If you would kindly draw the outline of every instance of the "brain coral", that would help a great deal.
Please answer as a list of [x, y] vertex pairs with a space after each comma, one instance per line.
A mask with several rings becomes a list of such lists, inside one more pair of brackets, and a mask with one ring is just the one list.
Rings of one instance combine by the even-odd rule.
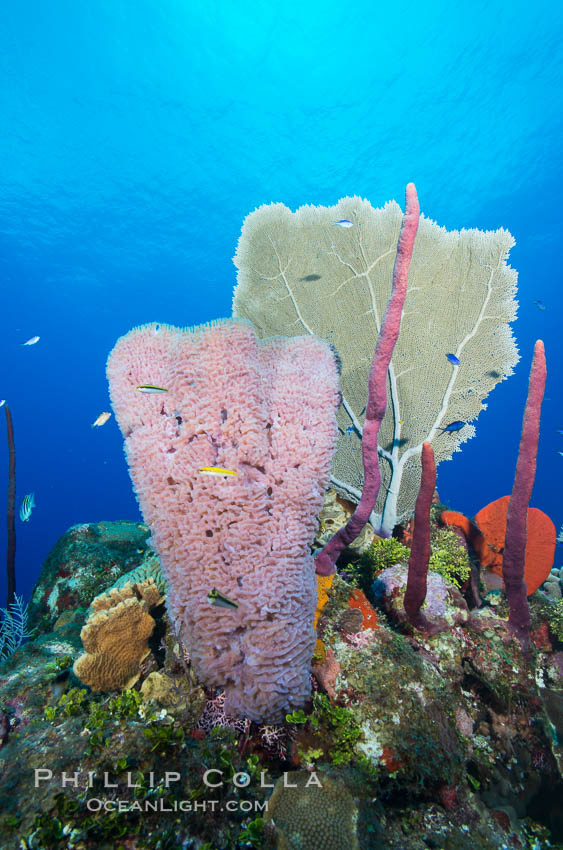
[[286, 774], [277, 781], [268, 803], [268, 811], [265, 821], [275, 827], [278, 850], [352, 850], [359, 850], [357, 831], [358, 810], [352, 796], [343, 784], [319, 773], [314, 776], [306, 771], [297, 771]]
[[[455, 433], [438, 430], [456, 421], [472, 422], [486, 406], [484, 401], [495, 385], [511, 374], [518, 357], [510, 326], [516, 315], [516, 273], [505, 261], [514, 241], [509, 231], [448, 230], [421, 216], [411, 264], [400, 333], [389, 367], [387, 409], [379, 434], [381, 485], [372, 523], [391, 535], [394, 525], [412, 514], [420, 482], [420, 458], [423, 441], [432, 442], [436, 465], [452, 456], [460, 444], [475, 434], [474, 425], [467, 425]], [[363, 485], [361, 443], [368, 389], [368, 376], [385, 309], [390, 296], [397, 241], [404, 214], [394, 201], [377, 210], [360, 197], [345, 197], [332, 207], [306, 205], [293, 212], [282, 203], [263, 205], [245, 218], [234, 261], [239, 273], [233, 301], [233, 315], [251, 320], [259, 337], [280, 334], [291, 336], [305, 333], [331, 339], [342, 360], [342, 404], [338, 416], [340, 432], [330, 483], [344, 497], [358, 503]], [[344, 230], [333, 225], [336, 220], [349, 219], [354, 225]], [[447, 359], [448, 354], [458, 357], [459, 366]]]
[[[314, 336], [258, 341], [250, 323], [243, 320], [227, 320], [188, 330], [160, 325], [138, 327], [119, 340], [109, 358], [107, 370], [113, 407], [125, 440], [125, 449], [137, 496], [168, 584], [167, 607], [173, 625], [186, 646], [201, 682], [226, 689], [226, 712], [273, 723], [304, 702], [310, 691], [309, 671], [315, 642], [313, 619], [316, 603], [315, 569], [310, 549], [329, 474], [337, 433], [336, 412], [339, 401], [338, 368], [332, 349]], [[235, 609], [210, 605], [208, 594], [214, 587], [237, 604]], [[202, 467], [221, 467], [237, 473], [229, 476], [199, 474]], [[157, 385], [167, 392], [144, 394], [136, 388], [143, 384]]]

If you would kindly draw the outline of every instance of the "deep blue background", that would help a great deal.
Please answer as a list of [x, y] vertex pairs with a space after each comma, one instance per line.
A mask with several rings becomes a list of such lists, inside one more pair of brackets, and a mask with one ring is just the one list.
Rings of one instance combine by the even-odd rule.
[[[109, 408], [104, 362], [117, 337], [137, 324], [154, 321], [186, 326], [230, 315], [235, 269], [231, 261], [244, 217], [259, 204], [279, 200], [294, 209], [304, 203], [333, 205], [341, 196], [359, 194], [377, 206], [394, 197], [403, 206], [405, 183], [415, 181], [424, 214], [449, 229], [507, 227], [518, 241], [509, 261], [519, 272], [519, 315], [514, 327], [522, 357], [515, 376], [496, 387], [477, 423], [477, 437], [438, 470], [440, 497], [468, 514], [511, 490], [533, 342], [539, 337], [545, 340], [549, 373], [533, 504], [548, 512], [559, 529], [562, 519], [563, 438], [561, 325], [562, 57], [562, 6], [553, 2], [392, 2], [287, 2], [260, 5], [253, 0], [211, 3], [200, 0], [92, 0], [21, 0], [4, 9], [0, 34], [0, 246], [2, 269], [0, 398], [9, 399], [16, 432], [18, 508], [23, 494], [35, 490], [37, 506], [28, 524], [17, 523], [18, 590], [28, 596], [49, 548], [72, 523], [139, 517], [114, 419], [100, 430], [89, 427], [100, 411]], [[4, 422], [0, 428], [0, 514], [4, 513], [7, 458]], [[19, 345], [35, 333], [42, 337], [35, 347]], [[1, 568], [0, 605], [5, 597], [5, 571]], [[543, 312], [532, 303], [537, 297], [547, 305]], [[5, 551], [4, 522], [0, 550]]]

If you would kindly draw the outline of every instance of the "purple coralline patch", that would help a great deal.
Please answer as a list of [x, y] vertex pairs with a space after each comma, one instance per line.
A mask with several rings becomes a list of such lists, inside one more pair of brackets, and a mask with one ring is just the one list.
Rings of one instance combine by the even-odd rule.
[[[429, 571], [427, 578], [427, 590], [426, 597], [421, 610], [427, 618], [446, 621], [450, 626], [468, 621], [469, 611], [466, 603], [457, 588], [447, 583], [441, 575], [434, 571]], [[387, 613], [395, 619], [401, 622], [406, 620], [403, 601], [406, 589], [408, 570], [407, 565], [397, 564], [386, 569], [378, 575], [372, 586], [372, 591], [376, 598], [380, 599]]]
[[553, 653], [550, 657], [550, 662], [557, 678], [557, 685], [560, 687], [563, 683], [563, 651], [558, 651]]
[[62, 613], [80, 608], [87, 608], [94, 597], [108, 588], [122, 575], [134, 569], [142, 562], [147, 548], [148, 528], [142, 523], [119, 521], [74, 525], [57, 542], [49, 553], [43, 565], [29, 605], [29, 626], [42, 632], [49, 631]]

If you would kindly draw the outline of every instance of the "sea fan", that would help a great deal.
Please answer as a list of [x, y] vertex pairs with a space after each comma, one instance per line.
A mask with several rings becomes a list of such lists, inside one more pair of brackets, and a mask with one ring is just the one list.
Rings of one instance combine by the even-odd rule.
[[[414, 510], [421, 479], [421, 452], [424, 441], [432, 442], [436, 465], [450, 458], [475, 432], [474, 424], [494, 386], [512, 374], [519, 357], [510, 324], [516, 319], [516, 271], [506, 263], [515, 240], [508, 231], [448, 230], [421, 215], [408, 276], [408, 288], [402, 314], [400, 334], [389, 365], [387, 410], [378, 437], [381, 485], [371, 524], [389, 537], [396, 523], [407, 520]], [[377, 210], [360, 197], [345, 197], [332, 207], [304, 205], [293, 213], [283, 203], [265, 204], [245, 218], [234, 261], [238, 270], [233, 302], [233, 316], [250, 319], [259, 338], [292, 337], [307, 334], [328, 339], [340, 354], [342, 403], [338, 412], [339, 437], [331, 471], [331, 486], [344, 498], [358, 503], [364, 484], [362, 441], [370, 371], [382, 321], [391, 292], [397, 242], [404, 214], [394, 201]], [[344, 230], [333, 226], [338, 220], [350, 220], [354, 226]], [[461, 422], [466, 424], [457, 431], [442, 431], [446, 425]]]
[[27, 629], [28, 607], [24, 602], [23, 597], [19, 597], [15, 594], [14, 601], [5, 609], [0, 607], [0, 662], [8, 659], [24, 641], [32, 635]]

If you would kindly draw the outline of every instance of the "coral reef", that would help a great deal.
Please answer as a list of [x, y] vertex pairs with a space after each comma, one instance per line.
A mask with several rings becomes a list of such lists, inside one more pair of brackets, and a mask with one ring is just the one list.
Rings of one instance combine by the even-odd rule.
[[[547, 824], [557, 837], [559, 800], [563, 787], [557, 768], [563, 664], [555, 617], [545, 631], [554, 603], [539, 592], [531, 598], [532, 632], [539, 650], [523, 666], [520, 645], [506, 629], [506, 602], [474, 612], [460, 624], [434, 636], [400, 633], [410, 628], [401, 612], [401, 591], [387, 609], [370, 593], [373, 571], [406, 562], [407, 549], [394, 540], [377, 540], [364, 555], [347, 549], [368, 593], [338, 575], [318, 579], [317, 634], [322, 637], [326, 662], [314, 663], [315, 683], [311, 700], [275, 725], [261, 725], [225, 714], [225, 693], [205, 692], [187, 655], [164, 617], [158, 617], [163, 633], [139, 668], [137, 685], [110, 696], [78, 685], [71, 668], [80, 648], [79, 634], [85, 609], [70, 610], [58, 618], [55, 631], [29, 640], [4, 663], [0, 694], [0, 846], [54, 849], [104, 850], [121, 845], [142, 850], [175, 850], [182, 845], [226, 848], [292, 846], [291, 824], [266, 813], [274, 786], [293, 770], [334, 783], [353, 800], [353, 834], [361, 850], [420, 850], [428, 846], [494, 850], [513, 845], [530, 850], [548, 846]], [[432, 577], [441, 580], [453, 616], [459, 592], [430, 569], [426, 607], [433, 605]], [[444, 529], [432, 529], [431, 546], [445, 561]], [[321, 830], [332, 831], [331, 805], [327, 799]], [[51, 769], [53, 777], [34, 786], [34, 770]], [[346, 820], [333, 839], [351, 842]], [[210, 775], [218, 787], [206, 787], [203, 778], [209, 767], [220, 772]], [[179, 780], [166, 786], [163, 764]], [[78, 780], [61, 788], [62, 771]], [[101, 800], [100, 811], [87, 808], [91, 799]], [[210, 799], [218, 801], [214, 811], [204, 810]], [[108, 603], [90, 599], [91, 610]], [[122, 591], [114, 587], [109, 601]], [[153, 602], [162, 597], [155, 587]], [[184, 810], [173, 810], [183, 800]]]
[[[395, 266], [393, 294], [377, 343], [363, 428], [366, 493], [357, 511], [329, 493], [314, 537], [337, 433], [338, 361], [331, 347], [309, 337], [259, 342], [246, 322], [228, 321], [186, 331], [155, 324], [136, 329], [119, 341], [108, 363], [111, 391], [137, 494], [153, 536], [147, 550], [148, 527], [117, 524], [120, 558], [108, 564], [107, 525], [76, 527], [50, 559], [34, 595], [35, 621], [52, 630], [16, 647], [2, 665], [0, 694], [0, 845], [25, 850], [150, 850], [263, 848], [267, 850], [348, 849], [541, 850], [563, 839], [561, 808], [563, 753], [563, 629], [561, 570], [533, 569], [548, 580], [527, 601], [524, 547], [545, 372], [540, 342], [536, 346], [505, 543], [497, 547], [476, 524], [438, 504], [432, 446], [451, 441], [443, 416], [477, 414], [484, 394], [469, 403], [471, 368], [437, 375], [441, 416], [436, 418], [436, 397], [425, 398], [431, 412], [411, 441], [403, 440], [399, 406], [415, 366], [395, 358], [388, 375], [393, 414], [385, 418], [388, 362], [396, 340], [418, 215], [415, 190], [410, 184]], [[444, 260], [445, 269], [467, 264], [487, 296], [475, 297], [466, 337], [452, 351], [491, 356], [481, 318], [494, 305], [493, 334], [500, 334], [499, 373], [509, 374], [514, 353], [508, 326], [515, 282], [498, 251], [512, 242], [505, 232], [452, 239], [422, 222], [438, 256], [469, 246], [477, 258]], [[427, 428], [415, 517], [395, 538], [353, 537], [371, 512], [379, 484], [378, 450], [397, 489], [383, 498], [383, 528], [404, 507], [418, 468], [408, 464]], [[448, 292], [432, 252], [418, 252], [424, 275], [405, 311], [423, 310], [427, 272]], [[349, 198], [361, 256], [371, 257], [369, 208]], [[478, 559], [492, 567], [504, 545], [506, 594], [499, 576], [482, 570], [499, 585], [480, 596]], [[345, 398], [345, 412], [360, 435], [359, 396]], [[291, 291], [290, 268], [279, 253], [276, 276]], [[370, 321], [379, 322], [379, 293], [372, 292]], [[380, 423], [394, 444], [376, 447]], [[212, 588], [227, 596], [227, 607], [216, 606]], [[345, 244], [328, 252], [342, 264]], [[87, 553], [93, 554], [90, 581], [87, 576]]]

